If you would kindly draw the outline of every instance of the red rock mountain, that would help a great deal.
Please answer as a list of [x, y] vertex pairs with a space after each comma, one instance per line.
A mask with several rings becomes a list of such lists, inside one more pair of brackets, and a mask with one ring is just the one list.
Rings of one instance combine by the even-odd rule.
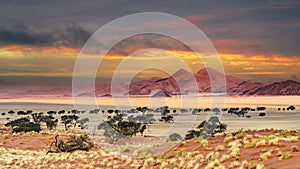
[[[295, 81], [290, 80], [268, 84], [254, 81], [252, 80], [246, 80], [231, 76], [227, 76], [222, 73], [210, 68], [198, 70], [198, 73], [193, 74], [183, 69], [180, 69], [171, 76], [166, 78], [161, 78], [153, 77], [153, 78], [131, 83], [131, 85], [119, 83], [113, 85], [113, 93], [112, 90], [112, 85], [108, 83], [100, 84], [95, 84], [96, 94], [98, 97], [117, 96], [124, 96], [128, 95], [135, 96], [140, 95], [144, 96], [149, 95], [154, 97], [163, 95], [167, 96], [178, 95], [188, 95], [212, 93], [225, 93], [228, 95], [294, 95], [300, 95], [300, 83]], [[0, 90], [0, 97], [11, 96], [11, 97], [18, 96], [52, 95], [68, 96], [72, 96], [72, 92], [71, 88], [36, 88], [28, 90], [9, 90], [2, 87]], [[77, 93], [77, 96], [81, 96], [85, 97], [92, 96], [95, 94], [87, 92], [89, 88], [95, 85], [89, 85], [84, 87], [87, 90], [82, 90], [82, 93]]]
[[300, 83], [292, 80], [286, 80], [288, 81], [277, 82], [259, 87], [258, 87], [254, 90], [246, 92], [245, 94], [248, 95], [300, 95]]
[[[207, 69], [202, 69], [195, 74], [193, 74], [183, 69], [179, 70], [171, 76], [167, 78], [154, 78], [137, 82], [130, 85], [129, 90], [129, 95], [148, 95], [154, 90], [159, 89], [168, 94], [169, 95], [176, 95], [180, 94], [185, 95], [199, 93], [211, 93], [213, 90], [213, 93], [226, 93], [236, 95], [242, 95], [248, 92], [256, 89], [265, 85], [264, 83], [257, 82], [249, 80], [245, 80], [238, 78], [230, 76], [226, 76], [222, 73], [210, 68], [205, 68]], [[226, 86], [223, 85], [226, 84]]]

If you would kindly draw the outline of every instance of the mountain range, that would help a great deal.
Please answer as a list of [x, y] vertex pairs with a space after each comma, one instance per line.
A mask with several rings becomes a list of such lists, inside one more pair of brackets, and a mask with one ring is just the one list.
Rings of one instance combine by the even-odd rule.
[[[213, 93], [224, 93], [224, 92], [228, 95], [240, 95], [244, 96], [255, 95], [300, 95], [300, 83], [295, 81], [290, 80], [279, 82], [272, 83], [268, 84], [267, 83], [257, 82], [253, 80], [246, 80], [239, 78], [231, 76], [227, 76], [222, 73], [210, 68], [205, 69], [200, 69], [197, 73], [193, 74], [183, 69], [179, 70], [171, 76], [167, 78], [153, 78], [132, 83], [124, 88], [129, 88], [128, 93], [123, 92], [132, 96], [144, 95], [148, 95], [152, 96], [157, 94], [152, 92], [154, 91], [163, 92], [165, 96], [180, 95], [189, 95], [197, 93], [204, 94], [208, 94], [212, 92], [212, 88], [211, 83], [214, 87]], [[96, 90], [98, 96], [105, 95], [104, 88], [107, 93], [107, 83], [106, 86], [99, 85]], [[225, 77], [226, 83], [224, 80], [222, 84], [222, 81]], [[224, 84], [226, 84], [225, 88]]]
[[[258, 95], [269, 95], [273, 96], [278, 95], [300, 95], [300, 83], [292, 80], [280, 81], [282, 82], [266, 83], [259, 82], [252, 80], [246, 80], [232, 76], [229, 76], [210, 68], [200, 70], [194, 74], [183, 69], [180, 69], [171, 76], [166, 78], [161, 78], [155, 77], [127, 84], [120, 83], [116, 84], [102, 83], [95, 84], [95, 92], [96, 96], [100, 97], [121, 96], [150, 96], [157, 97], [179, 95], [211, 94], [210, 93], [233, 95], [249, 96]], [[0, 89], [0, 96], [31, 96], [44, 95], [67, 96], [67, 97], [72, 96], [72, 89], [67, 87], [58, 87], [52, 88], [46, 87], [48, 88], [36, 88], [24, 90], [12, 91], [5, 90], [5, 92]], [[76, 95], [78, 96], [93, 96], [93, 93], [83, 92]]]

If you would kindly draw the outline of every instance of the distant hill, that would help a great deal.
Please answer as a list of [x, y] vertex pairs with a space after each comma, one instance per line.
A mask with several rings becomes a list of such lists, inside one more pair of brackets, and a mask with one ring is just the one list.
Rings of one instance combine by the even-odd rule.
[[[170, 77], [162, 78], [155, 77], [131, 83], [130, 85], [121, 83], [110, 85], [112, 84], [107, 83], [91, 85], [82, 87], [82, 93], [75, 94], [80, 97], [94, 96], [86, 91], [95, 85], [95, 92], [98, 97], [121, 96], [131, 95], [132, 96], [142, 96], [161, 97], [165, 96], [169, 97], [173, 95], [189, 95], [213, 93], [220, 93], [230, 95], [252, 96], [253, 95], [269, 95], [273, 96], [278, 95], [300, 95], [300, 83], [296, 81], [290, 80], [268, 84], [251, 80], [246, 80], [231, 76], [227, 76], [222, 73], [210, 68], [200, 70], [194, 74], [183, 69], [181, 69], [176, 72]], [[72, 88], [58, 87], [53, 88], [47, 87], [40, 87], [38, 88], [11, 90], [0, 88], [0, 96], [24, 96], [47, 95], [58, 95], [63, 97], [68, 96], [72, 96]], [[226, 86], [222, 86], [225, 82], [226, 79]], [[213, 84], [213, 90], [211, 84]], [[112, 88], [114, 89], [112, 93]]]
[[[252, 81], [253, 80], [245, 80], [231, 76], [226, 76], [220, 72], [213, 69], [208, 68], [206, 69], [202, 69], [195, 74], [193, 74], [183, 69], [179, 70], [171, 76], [167, 78], [154, 78], [137, 82], [130, 85], [129, 90], [129, 95], [148, 95], [154, 90], [159, 89], [166, 93], [170, 95], [187, 95], [197, 93], [208, 93], [212, 92], [212, 88], [211, 84], [215, 85], [213, 89], [214, 93], [227, 93], [231, 95], [242, 95], [250, 91], [252, 91], [265, 85], [264, 83]], [[222, 86], [225, 82], [226, 86]]]
[[269, 84], [259, 87], [258, 86], [255, 90], [244, 93], [247, 95], [300, 95], [300, 83], [296, 81], [290, 80], [286, 80], [288, 81], [277, 82]]

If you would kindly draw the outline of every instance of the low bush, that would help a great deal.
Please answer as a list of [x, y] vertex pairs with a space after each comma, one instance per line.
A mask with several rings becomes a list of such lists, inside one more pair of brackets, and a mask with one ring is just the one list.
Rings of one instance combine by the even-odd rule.
[[211, 136], [213, 136], [217, 133], [222, 133], [227, 129], [227, 125], [223, 123], [222, 124], [217, 116], [213, 116], [206, 120], [201, 122], [197, 128], [199, 130], [192, 130], [188, 131], [188, 134], [186, 134], [185, 139], [191, 139], [195, 137], [201, 137], [205, 139]]
[[40, 132], [41, 130], [41, 128], [39, 124], [36, 124], [32, 122], [26, 122], [28, 123], [23, 123], [18, 126], [17, 126], [13, 128], [13, 132], [17, 132], [15, 133], [22, 132], [26, 132], [24, 133], [33, 131], [36, 132]]
[[[79, 136], [73, 135], [69, 137], [68, 141], [58, 140], [58, 135], [55, 136], [55, 141], [51, 143], [50, 148], [50, 150], [46, 153], [52, 153], [69, 152], [73, 152], [77, 150], [85, 151], [89, 151], [94, 145], [91, 141], [87, 134], [83, 135], [81, 135]], [[55, 148], [54, 149], [54, 150], [51, 149]]]
[[298, 146], [292, 146], [292, 152], [298, 152], [299, 150]]
[[21, 124], [30, 122], [31, 121], [27, 118], [20, 118], [9, 122], [4, 125], [7, 127], [15, 127], [21, 125]]
[[169, 135], [169, 139], [167, 140], [172, 141], [177, 141], [182, 140], [182, 137], [177, 133], [171, 133], [173, 134]]
[[146, 126], [145, 124], [139, 123], [134, 121], [130, 121], [124, 120], [124, 118], [125, 114], [117, 114], [115, 115], [106, 121], [101, 122], [98, 126], [98, 130], [103, 130], [103, 135], [108, 139], [109, 143], [112, 143], [120, 139], [125, 137], [129, 137], [136, 136], [137, 133], [141, 133], [141, 137], [143, 134], [143, 133], [147, 127]]
[[29, 132], [33, 131], [36, 132], [40, 132], [41, 130], [41, 128], [39, 124], [34, 124], [36, 123], [30, 122], [31, 121], [27, 118], [19, 118], [21, 119], [17, 119], [9, 122], [4, 125], [7, 127], [11, 127], [13, 128], [13, 132], [17, 133], [20, 132]]

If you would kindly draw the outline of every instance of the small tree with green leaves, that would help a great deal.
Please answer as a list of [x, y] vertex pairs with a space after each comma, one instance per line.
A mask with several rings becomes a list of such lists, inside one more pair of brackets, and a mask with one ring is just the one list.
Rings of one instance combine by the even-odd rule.
[[23, 123], [18, 126], [13, 128], [13, 132], [17, 132], [15, 133], [22, 132], [26, 132], [24, 133], [33, 131], [36, 132], [40, 132], [41, 130], [41, 128], [39, 124], [36, 124], [32, 122], [27, 122], [29, 123]]
[[47, 129], [51, 130], [56, 128], [58, 123], [58, 119], [54, 118], [54, 117], [50, 115], [48, 116], [44, 116], [42, 120], [44, 122], [45, 122]]
[[103, 122], [99, 124], [98, 129], [99, 130], [104, 130], [103, 134], [109, 141], [111, 143], [125, 137], [131, 137], [135, 135], [139, 132], [140, 132], [142, 136], [145, 129], [146, 129], [146, 125], [142, 125], [142, 123], [138, 123], [130, 120], [128, 121], [123, 119], [124, 114], [119, 114], [120, 113], [117, 114], [108, 120]]
[[154, 114], [145, 114], [143, 115], [137, 115], [139, 116], [130, 115], [128, 118], [129, 121], [133, 121], [142, 123], [147, 124], [151, 123], [156, 120], [153, 118]]
[[43, 122], [46, 124], [47, 129], [51, 130], [56, 128], [57, 127], [58, 119], [55, 118], [51, 115], [44, 115], [41, 113], [33, 113], [35, 114], [31, 114], [32, 118], [34, 122], [34, 123], [39, 124]]
[[196, 137], [199, 137], [201, 133], [200, 131], [196, 130], [189, 130], [187, 134], [185, 136], [186, 141], [187, 140], [192, 139]]
[[109, 123], [110, 122], [104, 121], [103, 122], [99, 124], [98, 129], [99, 130], [104, 130], [103, 135], [108, 139], [109, 143], [112, 143], [122, 138], [126, 137], [126, 136], [120, 133], [113, 128]]
[[15, 111], [11, 110], [7, 112], [9, 113], [8, 114], [12, 115], [15, 114]]
[[195, 137], [201, 137], [205, 139], [211, 136], [212, 136], [217, 133], [221, 133], [225, 131], [227, 129], [227, 125], [223, 123], [222, 124], [217, 116], [213, 116], [206, 120], [201, 122], [197, 128], [199, 130], [192, 130], [188, 131], [188, 134], [186, 134], [185, 139], [191, 139]]
[[79, 119], [78, 122], [80, 124], [80, 128], [82, 129], [86, 129], [89, 127], [87, 126], [89, 125], [85, 124], [89, 122], [89, 118], [82, 118], [84, 119]]
[[21, 124], [30, 122], [31, 121], [27, 118], [18, 118], [20, 119], [16, 119], [5, 124], [6, 127], [15, 127], [20, 125]]
[[41, 129], [40, 125], [32, 122], [29, 122], [31, 121], [27, 118], [19, 118], [21, 119], [17, 119], [9, 122], [4, 125], [7, 127], [12, 127], [13, 132], [28, 132], [32, 131], [39, 132], [41, 131]]
[[76, 125], [78, 122], [79, 116], [73, 115], [65, 115], [61, 116], [61, 121], [63, 125], [64, 123], [65, 130], [68, 131], [71, 126], [77, 127], [76, 126]]
[[39, 124], [42, 122], [43, 117], [42, 113], [35, 113], [31, 114], [31, 115], [34, 123]]

